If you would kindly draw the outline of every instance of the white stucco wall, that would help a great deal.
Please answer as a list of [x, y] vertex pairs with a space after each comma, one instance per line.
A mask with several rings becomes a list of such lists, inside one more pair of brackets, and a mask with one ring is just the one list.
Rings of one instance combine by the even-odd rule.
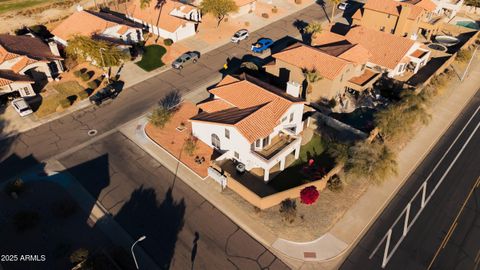
[[189, 22], [185, 22], [185, 24], [177, 29], [175, 32], [170, 32], [166, 30], [157, 27], [151, 24], [135, 18], [127, 16], [130, 19], [136, 22], [147, 26], [148, 28], [148, 32], [149, 32], [155, 35], [159, 35], [162, 38], [166, 39], [168, 38], [173, 40], [174, 42], [187, 38], [196, 34], [195, 27], [195, 23]]
[[0, 87], [0, 93], [4, 94], [12, 92], [19, 91], [19, 92], [22, 97], [31, 96], [35, 96], [35, 92], [34, 92], [31, 84], [26, 82], [12, 82], [11, 84]]

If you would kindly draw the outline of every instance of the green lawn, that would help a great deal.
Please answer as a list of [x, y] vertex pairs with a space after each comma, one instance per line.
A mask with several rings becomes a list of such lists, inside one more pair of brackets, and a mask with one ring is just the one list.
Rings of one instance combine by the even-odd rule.
[[313, 179], [304, 173], [304, 169], [307, 165], [309, 159], [313, 159], [317, 168], [322, 169], [325, 173], [332, 169], [334, 165], [334, 160], [326, 153], [327, 143], [318, 134], [314, 134], [310, 142], [300, 148], [300, 157], [293, 163], [269, 182], [269, 185], [278, 191], [283, 191], [317, 179]]
[[40, 118], [55, 112], [59, 105], [59, 101], [69, 96], [76, 95], [84, 89], [78, 82], [74, 81], [69, 81], [64, 83], [56, 84], [51, 86], [59, 93], [55, 94], [51, 94], [46, 97], [42, 99], [41, 103], [37, 111], [35, 111], [35, 115]]
[[24, 9], [30, 8], [38, 5], [56, 1], [58, 0], [0, 0], [0, 13], [4, 13], [6, 12]]
[[166, 50], [163, 46], [157, 45], [152, 45], [145, 47], [145, 51], [140, 61], [136, 63], [137, 65], [146, 71], [151, 71], [160, 67], [164, 66], [164, 64], [161, 59], [166, 52]]

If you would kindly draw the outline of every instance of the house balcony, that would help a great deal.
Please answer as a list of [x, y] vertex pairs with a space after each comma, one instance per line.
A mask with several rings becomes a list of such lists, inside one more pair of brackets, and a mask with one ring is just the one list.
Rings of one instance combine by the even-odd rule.
[[378, 78], [380, 74], [369, 69], [365, 69], [363, 73], [360, 75], [356, 77], [354, 77], [347, 81], [346, 86], [346, 87], [354, 90], [360, 92], [362, 92], [367, 89], [371, 88]]

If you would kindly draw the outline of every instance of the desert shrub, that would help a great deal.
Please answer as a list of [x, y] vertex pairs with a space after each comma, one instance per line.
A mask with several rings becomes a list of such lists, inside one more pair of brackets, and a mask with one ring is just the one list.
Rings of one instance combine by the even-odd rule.
[[163, 128], [170, 120], [173, 115], [172, 111], [170, 111], [162, 107], [157, 107], [159, 108], [154, 109], [152, 113], [148, 116], [149, 123], [150, 123], [156, 127]]
[[97, 79], [96, 79], [94, 80], [93, 80], [87, 83], [88, 87], [92, 89], [96, 89], [100, 84], [102, 82]]
[[33, 228], [37, 226], [39, 222], [40, 218], [40, 217], [38, 213], [34, 211], [20, 211], [14, 215], [13, 220], [15, 226], [17, 230], [17, 231], [22, 232]]
[[80, 70], [77, 70], [73, 72], [74, 76], [79, 77], [83, 74], [82, 73]]
[[67, 218], [74, 214], [77, 210], [77, 204], [73, 201], [70, 199], [62, 199], [52, 204], [52, 211], [55, 216], [59, 218]]
[[[222, 20], [225, 22], [228, 22], [228, 17], [226, 17]], [[251, 13], [250, 10], [249, 13]], [[251, 11], [253, 12], [252, 9]]]
[[193, 155], [197, 148], [197, 138], [191, 136], [185, 140], [184, 149], [184, 150], [189, 156], [193, 156]]
[[330, 191], [335, 192], [339, 192], [343, 190], [343, 183], [341, 179], [338, 175], [333, 175], [327, 182], [327, 187]]
[[304, 187], [306, 188], [302, 189], [300, 193], [300, 197], [301, 203], [305, 204], [310, 205], [316, 202], [319, 196], [319, 193], [316, 187], [312, 185], [313, 186]]
[[176, 109], [177, 107], [181, 102], [182, 98], [182, 94], [177, 90], [172, 90], [174, 91], [171, 91], [160, 100], [159, 105], [161, 107], [169, 111]]
[[329, 100], [328, 103], [328, 104], [330, 108], [334, 108], [337, 104], [336, 100], [333, 98]]
[[268, 19], [269, 18], [269, 14], [267, 13], [263, 13], [260, 15], [264, 18]]
[[67, 70], [71, 70], [77, 66], [78, 64], [77, 60], [71, 57], [67, 57], [64, 61], [64, 64]]
[[375, 184], [381, 183], [389, 177], [397, 174], [397, 169], [396, 154], [385, 145], [377, 142], [370, 143], [365, 141], [363, 141], [356, 144], [348, 149], [348, 157], [344, 167], [345, 172], [348, 179], [363, 179]]
[[302, 0], [294, 0], [295, 4], [302, 4]]
[[89, 92], [88, 94], [87, 89], [86, 89], [84, 90], [83, 90], [77, 93], [77, 96], [81, 99], [79, 100], [83, 100], [89, 97]]
[[472, 56], [472, 50], [468, 49], [463, 49], [459, 51], [458, 51], [456, 56], [456, 60], [460, 62], [467, 62]]
[[91, 75], [87, 72], [82, 74], [81, 73], [80, 77], [83, 81], [87, 81], [91, 79]]
[[22, 193], [25, 189], [25, 184], [23, 180], [19, 178], [9, 182], [5, 187], [5, 189], [6, 193], [10, 195], [14, 192], [18, 195], [18, 194]]
[[60, 100], [59, 99], [59, 103], [61, 107], [65, 109], [66, 108], [70, 107], [72, 104], [70, 100], [71, 99], [65, 98]]
[[274, 6], [271, 11], [273, 12], [271, 13], [275, 13], [273, 14], [278, 13], [278, 8], [275, 6]]
[[250, 22], [246, 21], [245, 20], [244, 24], [246, 27], [250, 26]]
[[254, 62], [244, 62], [239, 66], [242, 68], [254, 71], [258, 71], [259, 68], [258, 67]]
[[290, 199], [286, 199], [281, 202], [279, 211], [282, 216], [282, 217], [285, 222], [293, 223], [296, 218], [297, 214], [297, 211], [296, 204], [295, 200]]
[[173, 40], [171, 39], [165, 39], [163, 43], [164, 43], [165, 46], [171, 46], [173, 44]]

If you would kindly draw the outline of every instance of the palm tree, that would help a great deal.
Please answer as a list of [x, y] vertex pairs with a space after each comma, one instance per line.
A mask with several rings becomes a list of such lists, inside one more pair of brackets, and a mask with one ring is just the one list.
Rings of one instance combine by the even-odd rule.
[[332, 4], [332, 10], [331, 21], [333, 21], [334, 17], [334, 13], [336, 8], [338, 5], [339, 4], [340, 4], [342, 0], [330, 0], [330, 1]]
[[310, 34], [314, 37], [316, 33], [317, 34], [318, 34], [322, 32], [322, 27], [320, 22], [318, 21], [314, 21], [310, 23], [304, 28], [304, 32]]
[[[156, 7], [154, 8], [159, 10], [157, 18], [157, 22], [156, 25], [158, 26], [162, 10], [163, 5], [166, 3], [166, 0], [155, 0], [157, 1], [155, 6]], [[157, 41], [160, 36], [159, 30], [158, 29], [158, 33], [156, 41]], [[149, 1], [151, 0], [147, 0]]]
[[318, 71], [314, 68], [311, 69], [303, 68], [302, 71], [305, 80], [307, 92], [306, 93], [305, 96], [307, 96], [306, 94], [308, 94], [312, 91], [312, 87], [311, 85], [319, 81], [324, 78], [318, 73]]

